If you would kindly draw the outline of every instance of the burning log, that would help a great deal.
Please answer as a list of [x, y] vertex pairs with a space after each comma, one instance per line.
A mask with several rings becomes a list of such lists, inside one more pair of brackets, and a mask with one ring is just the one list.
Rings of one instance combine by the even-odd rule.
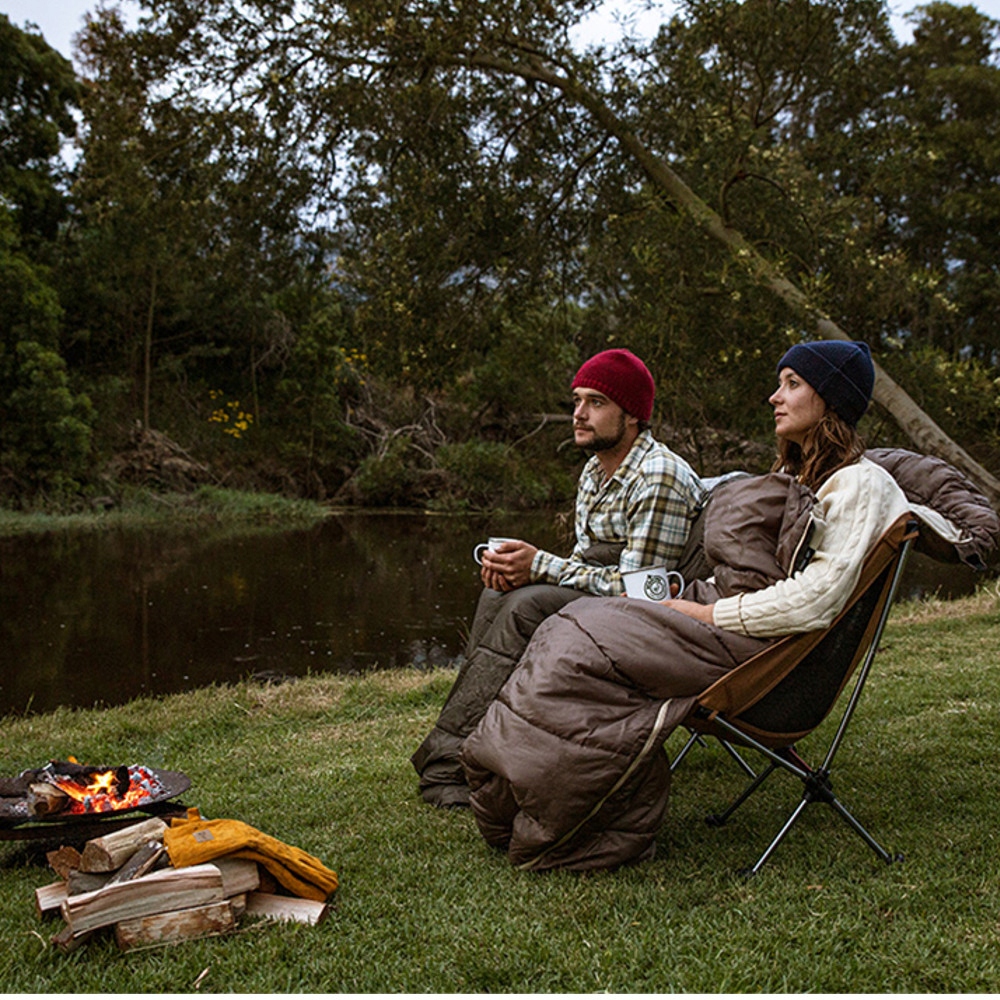
[[71, 800], [63, 811], [78, 814], [111, 812], [140, 805], [158, 797], [164, 791], [154, 771], [140, 765], [103, 768], [69, 762], [52, 761], [41, 771], [42, 779], [65, 794]]
[[119, 797], [123, 797], [128, 792], [130, 784], [130, 769], [126, 766], [108, 767], [104, 766], [82, 765], [75, 761], [57, 761], [53, 760], [42, 770], [48, 780], [72, 784], [81, 789], [85, 789], [96, 785]]
[[47, 782], [33, 783], [29, 788], [27, 798], [28, 811], [33, 818], [42, 819], [65, 811], [70, 801], [70, 797], [65, 791]]
[[[59, 822], [70, 822], [82, 817], [102, 818], [107, 814], [141, 810], [162, 816], [187, 811], [179, 803], [172, 809], [165, 803], [189, 788], [190, 780], [183, 773], [158, 770], [139, 764], [106, 768], [80, 764], [71, 759], [67, 761], [51, 761], [42, 768], [23, 771], [15, 778], [0, 777], [0, 839], [41, 839], [47, 836], [41, 825], [49, 826]], [[8, 833], [7, 828], [19, 827], [29, 823], [25, 830]], [[40, 821], [40, 825], [32, 825], [32, 821]]]
[[90, 873], [116, 871], [142, 846], [150, 840], [160, 839], [168, 826], [159, 818], [152, 818], [89, 841], [85, 845], [79, 867], [81, 871]]

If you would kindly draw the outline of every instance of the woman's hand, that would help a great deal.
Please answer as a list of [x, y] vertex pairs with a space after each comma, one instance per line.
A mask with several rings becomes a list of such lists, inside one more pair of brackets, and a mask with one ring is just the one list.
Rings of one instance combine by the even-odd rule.
[[713, 603], [707, 605], [681, 599], [666, 599], [660, 602], [665, 606], [707, 624], [714, 625]]

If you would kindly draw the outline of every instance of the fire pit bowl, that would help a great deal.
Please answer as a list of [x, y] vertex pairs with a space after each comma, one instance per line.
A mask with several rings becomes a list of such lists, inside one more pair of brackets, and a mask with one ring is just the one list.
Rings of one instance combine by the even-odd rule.
[[158, 791], [147, 796], [136, 804], [107, 810], [86, 811], [78, 813], [60, 813], [40, 818], [38, 822], [70, 822], [84, 820], [91, 820], [104, 816], [117, 816], [139, 811], [146, 811], [160, 803], [163, 803], [184, 793], [191, 786], [191, 780], [182, 772], [166, 771], [150, 768], [146, 769], [157, 779], [160, 787]]
[[[93, 768], [66, 762], [51, 762], [46, 767], [23, 772], [14, 779], [0, 779], [0, 839], [23, 839], [28, 836], [44, 837], [60, 829], [89, 824], [104, 824], [137, 812], [160, 814], [184, 809], [179, 803], [167, 804], [190, 787], [191, 781], [185, 774], [137, 765], [115, 768]], [[50, 792], [54, 800], [53, 806], [39, 800], [39, 792]]]

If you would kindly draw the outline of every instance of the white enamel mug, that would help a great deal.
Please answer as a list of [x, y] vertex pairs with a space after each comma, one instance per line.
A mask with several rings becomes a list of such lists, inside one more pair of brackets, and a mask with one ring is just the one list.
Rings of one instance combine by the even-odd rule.
[[671, 585], [676, 585], [678, 589], [675, 597], [684, 592], [685, 584], [683, 576], [677, 571], [670, 571], [662, 566], [652, 566], [622, 573], [627, 596], [652, 601], [661, 601], [672, 596]]
[[481, 543], [475, 546], [473, 552], [473, 557], [476, 562], [482, 566], [482, 553], [486, 550], [493, 551], [497, 551], [501, 545], [507, 542], [515, 542], [520, 540], [518, 539], [509, 537], [491, 536], [486, 543]]

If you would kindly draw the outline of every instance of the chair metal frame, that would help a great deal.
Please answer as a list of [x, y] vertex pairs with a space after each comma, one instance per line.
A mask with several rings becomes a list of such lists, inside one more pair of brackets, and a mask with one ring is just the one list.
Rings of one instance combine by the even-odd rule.
[[[916, 521], [905, 515], [886, 532], [866, 558], [860, 579], [847, 603], [828, 630], [785, 637], [733, 670], [703, 692], [683, 723], [692, 734], [670, 767], [673, 771], [695, 743], [704, 742], [704, 736], [714, 736], [752, 780], [742, 793], [722, 812], [707, 817], [708, 824], [721, 827], [775, 770], [783, 770], [801, 781], [804, 787], [800, 801], [754, 865], [741, 871], [750, 877], [760, 870], [812, 802], [825, 802], [861, 837], [884, 863], [902, 860], [902, 856], [890, 854], [834, 795], [830, 775], [835, 755], [841, 747], [867, 681], [910, 548], [918, 534]], [[843, 675], [827, 704], [809, 706], [813, 715], [792, 732], [787, 725], [792, 712], [785, 706], [777, 709], [785, 718], [781, 729], [767, 728], [767, 713], [782, 682], [819, 661], [824, 655], [823, 642], [846, 630], [862, 627], [860, 638], [831, 665], [831, 676]], [[810, 766], [797, 752], [796, 743], [819, 726], [840, 700], [853, 675], [855, 680], [835, 733], [819, 768]], [[767, 758], [767, 766], [757, 775], [735, 747], [749, 747]], [[871, 611], [863, 610], [866, 596], [875, 603]]]

